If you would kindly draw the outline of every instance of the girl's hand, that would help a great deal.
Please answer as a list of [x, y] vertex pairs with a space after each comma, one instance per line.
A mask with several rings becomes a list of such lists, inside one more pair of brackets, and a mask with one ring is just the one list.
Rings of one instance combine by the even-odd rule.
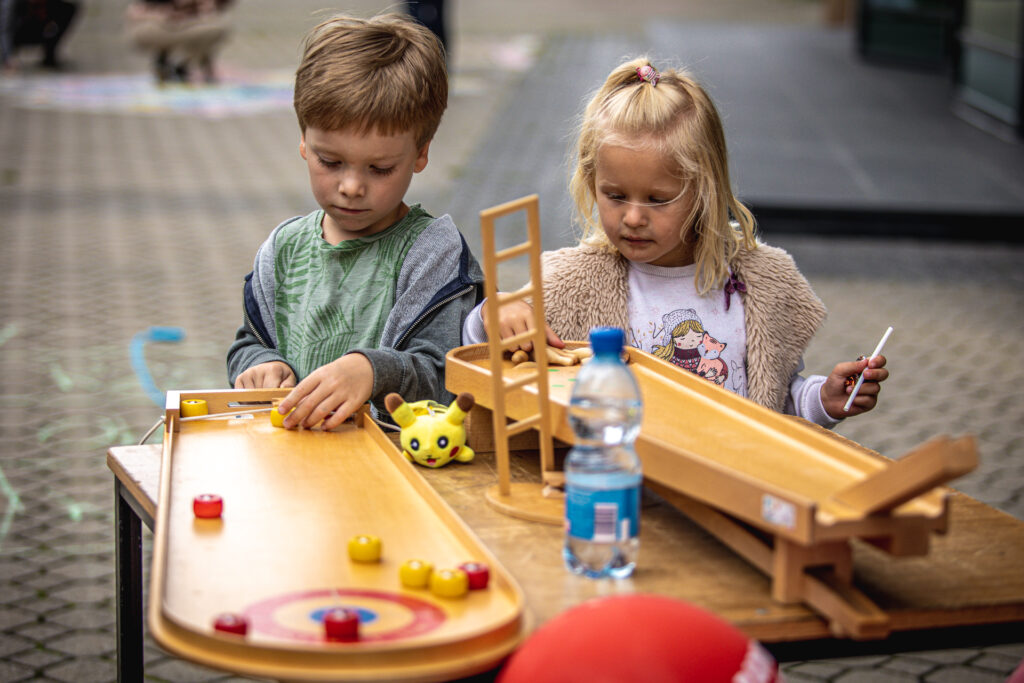
[[[334, 361], [318, 368], [303, 380], [278, 404], [278, 411], [285, 416], [284, 428], [304, 427], [311, 428], [323, 422], [322, 429], [328, 430], [338, 426], [360, 407], [369, 400], [372, 391], [374, 378], [373, 367], [365, 356], [359, 353], [349, 353]], [[294, 412], [289, 413], [294, 406]]]
[[[885, 369], [886, 359], [883, 354], [872, 358], [849, 362], [842, 362], [836, 365], [822, 386], [821, 393], [822, 404], [828, 414], [835, 419], [857, 415], [871, 410], [876, 406], [881, 387], [880, 383], [889, 378], [889, 371]], [[855, 379], [862, 371], [864, 375], [864, 380], [848, 412], [844, 407], [853, 389], [853, 382], [847, 382], [851, 376]]]
[[[533, 307], [523, 301], [515, 301], [499, 307], [499, 326], [500, 336], [503, 340], [524, 333], [533, 328], [534, 320]], [[564, 348], [564, 343], [545, 323], [545, 333], [548, 344], [557, 348]], [[514, 347], [510, 347], [510, 351], [521, 349], [527, 352], [532, 350], [532, 342], [527, 340]], [[489, 302], [485, 301], [481, 309], [480, 314], [486, 325], [486, 312]]]
[[247, 369], [236, 378], [234, 388], [241, 389], [281, 388], [294, 387], [296, 383], [296, 375], [289, 365], [280, 361], [271, 361], [253, 366]]

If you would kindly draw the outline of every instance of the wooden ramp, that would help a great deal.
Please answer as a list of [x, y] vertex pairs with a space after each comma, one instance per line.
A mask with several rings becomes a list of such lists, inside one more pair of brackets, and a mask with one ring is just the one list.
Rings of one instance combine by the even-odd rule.
[[[648, 485], [773, 578], [773, 597], [784, 602], [806, 601], [831, 619], [834, 631], [859, 638], [885, 637], [889, 624], [884, 615], [852, 587], [851, 538], [861, 538], [897, 555], [921, 555], [928, 551], [930, 533], [945, 531], [948, 518], [947, 491], [938, 486], [973, 469], [978, 461], [973, 439], [940, 439], [923, 445], [895, 463], [801, 421], [770, 411], [640, 350], [628, 348], [629, 362], [643, 393], [644, 419], [636, 446]], [[503, 401], [508, 418], [517, 419], [530, 408], [529, 387], [513, 388], [517, 370], [506, 368], [508, 390], [498, 399], [490, 389], [488, 344], [457, 348], [448, 354], [447, 385], [451, 391], [472, 391], [478, 405], [487, 408]], [[574, 439], [565, 413], [579, 366], [551, 367], [548, 374], [554, 436], [570, 444]]]
[[[514, 648], [528, 629], [521, 589], [482, 543], [404, 458], [364, 411], [334, 431], [280, 429], [271, 426], [268, 413], [242, 414], [246, 403], [283, 397], [288, 391], [169, 392], [148, 622], [156, 640], [171, 652], [205, 665], [248, 675], [300, 681], [434, 681], [469, 675], [493, 667]], [[490, 585], [460, 598], [437, 598], [427, 589], [404, 588], [399, 580], [398, 567], [409, 558], [430, 561], [436, 569], [453, 568], [469, 560], [490, 566]], [[328, 641], [319, 622], [325, 609], [340, 606], [359, 611], [362, 622], [357, 642]], [[382, 561], [362, 564], [348, 558], [348, 539], [367, 534], [382, 539]], [[213, 492], [225, 499], [222, 519], [197, 519], [191, 510], [194, 496]], [[250, 630], [244, 638], [215, 631], [212, 622], [221, 612], [245, 615]], [[181, 419], [180, 404], [204, 399], [217, 419]]]

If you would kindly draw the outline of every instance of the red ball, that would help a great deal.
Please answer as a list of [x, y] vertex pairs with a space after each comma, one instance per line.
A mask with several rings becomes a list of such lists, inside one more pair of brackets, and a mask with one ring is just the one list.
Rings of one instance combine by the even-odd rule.
[[458, 568], [463, 570], [467, 574], [468, 580], [468, 585], [470, 590], [477, 590], [486, 588], [489, 580], [489, 568], [485, 563], [471, 561], [460, 564]]
[[213, 494], [201, 494], [194, 497], [193, 502], [193, 510], [195, 517], [205, 519], [220, 518], [223, 511], [223, 500], [219, 495]]
[[326, 637], [330, 640], [352, 640], [358, 637], [359, 618], [358, 613], [354, 610], [343, 608], [333, 608], [324, 613], [323, 622]]
[[1022, 659], [1020, 664], [1007, 680], [1006, 683], [1024, 683], [1024, 659]]
[[214, 621], [214, 628], [216, 631], [238, 635], [246, 635], [248, 628], [248, 621], [244, 616], [228, 613], [217, 615]]
[[680, 681], [699, 681], [703, 683], [730, 683], [736, 679], [751, 683], [776, 683], [778, 667], [771, 655], [758, 643], [718, 616], [685, 602], [657, 595], [640, 594], [608, 597], [588, 601], [557, 615], [535, 631], [511, 657], [497, 679], [498, 683], [591, 683], [597, 681], [643, 681], [647, 683], [676, 683]]

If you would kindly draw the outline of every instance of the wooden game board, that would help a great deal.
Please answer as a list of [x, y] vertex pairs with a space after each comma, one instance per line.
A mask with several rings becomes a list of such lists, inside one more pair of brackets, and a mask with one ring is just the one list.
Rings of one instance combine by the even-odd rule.
[[[155, 639], [169, 651], [206, 665], [244, 674], [291, 680], [433, 681], [468, 675], [493, 667], [517, 645], [528, 629], [521, 589], [496, 559], [400, 453], [364, 410], [335, 431], [285, 430], [271, 426], [268, 413], [242, 414], [239, 403], [277, 399], [286, 391], [169, 392], [148, 621]], [[438, 570], [468, 561], [485, 562], [490, 568], [490, 585], [460, 598], [439, 598], [426, 589], [404, 588], [398, 578], [398, 565], [413, 558], [431, 561]], [[327, 641], [318, 620], [324, 609], [338, 606], [357, 609], [363, 620], [357, 642]], [[380, 563], [359, 563], [348, 558], [347, 541], [358, 534], [373, 534], [383, 541]], [[191, 510], [194, 495], [215, 492], [225, 500], [221, 519], [197, 519]], [[225, 612], [245, 615], [250, 622], [248, 635], [239, 637], [213, 630], [214, 617]], [[188, 399], [204, 399], [218, 419], [182, 420], [178, 406]]]

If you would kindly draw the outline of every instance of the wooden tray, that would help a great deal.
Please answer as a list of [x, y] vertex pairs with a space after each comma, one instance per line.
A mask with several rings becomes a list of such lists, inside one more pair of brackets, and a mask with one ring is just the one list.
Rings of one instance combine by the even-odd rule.
[[[947, 489], [934, 488], [882, 514], [868, 514], [841, 501], [843, 491], [887, 469], [892, 463], [846, 440], [769, 410], [642, 351], [628, 347], [629, 362], [642, 390], [645, 415], [636, 448], [643, 462], [645, 478], [739, 518], [784, 539], [803, 545], [855, 537], [898, 539], [888, 547], [911, 555], [926, 552], [929, 532], [946, 530], [948, 512]], [[493, 407], [487, 343], [454, 348], [447, 356], [446, 384], [450, 391], [470, 391], [481, 407]], [[570, 444], [575, 439], [565, 414], [579, 365], [567, 367], [549, 366], [553, 436]], [[536, 411], [531, 386], [508, 392], [505, 407], [509, 419], [519, 419]], [[514, 382], [518, 372], [507, 359], [504, 371], [507, 383]]]
[[[282, 397], [286, 391], [169, 392], [149, 610], [149, 625], [156, 640], [168, 650], [202, 664], [243, 674], [291, 680], [433, 681], [468, 675], [493, 667], [516, 646], [528, 630], [522, 590], [491, 553], [425, 481], [365, 412], [333, 431], [279, 429], [271, 426], [268, 413], [240, 414], [244, 403]], [[489, 586], [457, 599], [436, 598], [429, 590], [403, 588], [397, 575], [400, 563], [415, 558], [431, 561], [438, 570], [468, 561], [486, 562], [491, 572]], [[370, 619], [361, 625], [359, 642], [328, 642], [315, 619], [319, 610], [340, 605], [359, 609]], [[356, 563], [347, 556], [347, 540], [360, 533], [381, 537], [384, 552], [380, 563]], [[221, 520], [196, 520], [191, 509], [194, 495], [214, 492], [225, 499]], [[213, 618], [224, 612], [244, 614], [250, 619], [249, 633], [241, 638], [213, 630]], [[206, 399], [211, 413], [226, 417], [194, 421], [180, 419], [179, 406], [187, 399]]]

